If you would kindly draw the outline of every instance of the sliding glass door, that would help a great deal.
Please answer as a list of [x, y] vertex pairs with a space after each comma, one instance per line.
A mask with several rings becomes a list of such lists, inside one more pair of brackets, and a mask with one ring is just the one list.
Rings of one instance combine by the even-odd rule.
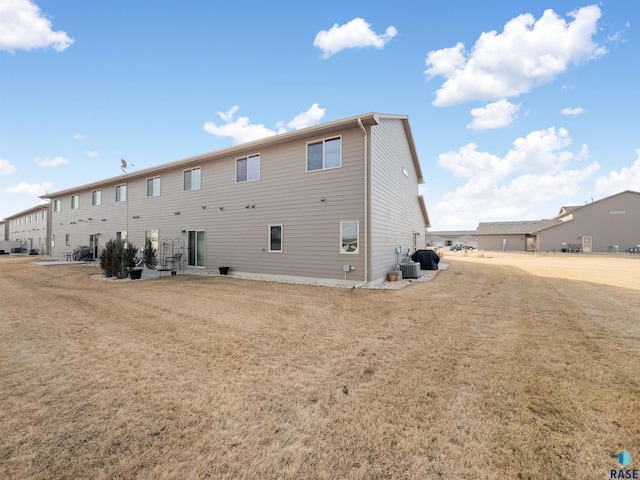
[[188, 266], [205, 267], [205, 231], [188, 231]]

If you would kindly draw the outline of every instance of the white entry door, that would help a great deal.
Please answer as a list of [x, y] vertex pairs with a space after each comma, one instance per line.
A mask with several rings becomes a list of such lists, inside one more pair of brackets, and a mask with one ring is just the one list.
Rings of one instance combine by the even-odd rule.
[[582, 239], [582, 252], [587, 253], [593, 252], [592, 251], [592, 237], [590, 236], [583, 236]]

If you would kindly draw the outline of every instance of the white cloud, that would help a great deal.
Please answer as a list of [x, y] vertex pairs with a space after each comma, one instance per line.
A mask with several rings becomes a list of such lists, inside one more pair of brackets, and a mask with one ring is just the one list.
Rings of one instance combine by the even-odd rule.
[[[285, 123], [281, 121], [276, 124], [277, 130], [272, 130], [262, 124], [251, 124], [249, 117], [240, 117], [234, 121], [233, 116], [239, 111], [239, 106], [235, 106], [225, 112], [217, 112], [217, 115], [226, 123], [219, 126], [212, 122], [205, 122], [203, 129], [213, 135], [220, 137], [229, 137], [233, 139], [236, 144], [257, 140], [278, 134], [286, 132]], [[286, 124], [290, 128], [298, 129], [317, 124], [324, 116], [326, 109], [319, 107], [318, 103], [314, 103], [308, 110], [299, 114]]]
[[226, 112], [217, 112], [218, 116], [220, 116], [226, 123], [232, 122], [234, 114], [239, 110], [239, 106], [234, 106]]
[[16, 171], [16, 167], [9, 162], [8, 160], [0, 158], [0, 175], [7, 175], [12, 173]]
[[564, 198], [577, 192], [581, 183], [595, 174], [601, 166], [596, 161], [584, 166], [571, 166], [572, 162], [580, 162], [589, 155], [587, 146], [583, 145], [577, 154], [567, 149], [573, 143], [566, 128], [552, 128], [531, 132], [527, 136], [516, 139], [511, 150], [503, 157], [478, 150], [478, 145], [471, 143], [456, 150], [439, 155], [439, 165], [456, 176], [468, 179], [464, 185], [444, 195], [433, 209], [433, 216], [440, 215], [438, 229], [458, 229], [471, 228], [480, 221], [517, 220], [540, 219], [537, 209], [542, 204]]
[[291, 128], [298, 130], [304, 128], [318, 124], [325, 114], [326, 110], [325, 108], [320, 108], [318, 103], [314, 103], [308, 110], [299, 114], [292, 120], [286, 125]]
[[60, 157], [56, 157], [52, 159], [48, 157], [43, 158], [37, 157], [34, 159], [34, 163], [39, 166], [44, 168], [51, 167], [57, 167], [64, 164], [68, 163], [67, 159]]
[[531, 13], [520, 15], [506, 23], [501, 34], [494, 31], [482, 33], [470, 52], [465, 52], [463, 43], [458, 43], [455, 47], [432, 51], [427, 54], [425, 74], [429, 77], [444, 76], [446, 80], [436, 93], [435, 106], [447, 106], [475, 100], [490, 100], [519, 95], [537, 86], [551, 81], [570, 67], [604, 55], [607, 49], [594, 43], [591, 38], [597, 32], [597, 22], [601, 15], [599, 7], [593, 4], [568, 14], [574, 19], [569, 23], [548, 8], [537, 22]]
[[88, 150], [84, 152], [87, 156], [92, 158], [100, 156], [98, 155], [100, 154], [96, 151]]
[[614, 194], [626, 190], [640, 191], [640, 148], [634, 151], [638, 157], [630, 167], [623, 167], [618, 171], [610, 171], [608, 175], [600, 177], [596, 180], [595, 189], [597, 193], [608, 195]]
[[7, 193], [25, 194], [37, 196], [44, 195], [48, 191], [52, 189], [53, 184], [48, 182], [44, 182], [41, 184], [29, 184], [25, 182], [20, 182], [19, 184], [12, 187], [5, 188], [3, 191]]
[[316, 35], [313, 45], [323, 50], [323, 58], [328, 58], [346, 48], [353, 48], [374, 47], [380, 49], [397, 35], [397, 31], [393, 26], [389, 26], [383, 34], [378, 35], [371, 29], [371, 25], [361, 18], [356, 18], [341, 26], [336, 23], [329, 31], [322, 30]]
[[51, 21], [42, 14], [38, 6], [29, 0], [5, 0], [0, 3], [0, 49], [12, 52], [16, 50], [30, 50], [36, 48], [45, 48], [51, 46], [57, 51], [62, 51], [69, 47], [74, 41], [66, 32], [52, 30]]
[[83, 140], [83, 139], [87, 138], [87, 135], [78, 133], [73, 136], [73, 139], [79, 140]]
[[522, 104], [513, 104], [504, 99], [497, 102], [489, 104], [484, 107], [471, 110], [471, 114], [474, 118], [472, 122], [466, 126], [468, 129], [477, 130], [481, 130], [502, 128], [510, 125], [514, 119]]
[[235, 121], [233, 121], [234, 114], [238, 111], [238, 107], [236, 106], [226, 112], [216, 112], [226, 123], [218, 127], [214, 122], [206, 122], [204, 125], [204, 130], [213, 135], [220, 137], [231, 137], [236, 144], [243, 143], [275, 135], [279, 132], [269, 129], [262, 124], [251, 124], [249, 117], [240, 117]]
[[567, 116], [572, 116], [576, 117], [583, 114], [585, 111], [585, 109], [581, 107], [572, 108], [570, 107], [566, 107], [561, 110], [561, 114]]

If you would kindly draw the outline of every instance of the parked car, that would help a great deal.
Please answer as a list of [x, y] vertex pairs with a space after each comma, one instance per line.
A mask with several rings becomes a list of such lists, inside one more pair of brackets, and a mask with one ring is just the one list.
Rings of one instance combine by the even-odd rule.
[[460, 244], [458, 244], [450, 247], [450, 251], [459, 251], [463, 250], [464, 246]]

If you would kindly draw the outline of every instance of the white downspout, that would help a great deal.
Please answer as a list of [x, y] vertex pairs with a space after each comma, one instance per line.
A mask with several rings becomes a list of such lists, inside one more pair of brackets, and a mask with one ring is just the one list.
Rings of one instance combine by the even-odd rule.
[[363, 241], [364, 259], [365, 257], [364, 266], [364, 283], [368, 283], [368, 268], [369, 264], [368, 249], [368, 237], [369, 233], [368, 226], [368, 137], [366, 129], [363, 125], [360, 117], [358, 117], [358, 123], [364, 134], [364, 212], [364, 232], [365, 232]]

